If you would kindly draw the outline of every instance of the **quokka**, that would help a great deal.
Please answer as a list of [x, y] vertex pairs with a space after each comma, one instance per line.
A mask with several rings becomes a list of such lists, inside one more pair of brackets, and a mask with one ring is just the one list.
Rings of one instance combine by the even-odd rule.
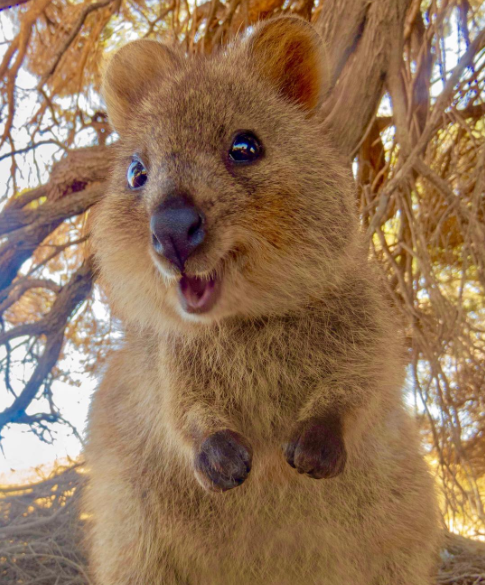
[[116, 352], [92, 404], [87, 457], [91, 477], [85, 503], [93, 518], [90, 540], [92, 574], [97, 585], [424, 585], [430, 583], [438, 537], [438, 523], [433, 485], [420, 451], [417, 433], [402, 403], [403, 358], [397, 333], [361, 242], [351, 176], [317, 114], [328, 76], [321, 41], [312, 26], [296, 17], [282, 17], [259, 25], [251, 34], [213, 57], [186, 57], [158, 42], [142, 40], [125, 45], [109, 62], [103, 87], [110, 120], [120, 137], [111, 186], [94, 217], [92, 238], [102, 283], [125, 328], [123, 347]]

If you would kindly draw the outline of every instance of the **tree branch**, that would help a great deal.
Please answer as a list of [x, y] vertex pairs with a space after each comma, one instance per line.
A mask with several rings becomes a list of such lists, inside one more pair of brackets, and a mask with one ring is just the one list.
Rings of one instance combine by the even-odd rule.
[[102, 198], [107, 185], [101, 184], [95, 184], [85, 189], [72, 194], [59, 201], [47, 202], [35, 209], [6, 211], [4, 214], [0, 214], [0, 236], [9, 234], [9, 238], [8, 243], [0, 248], [0, 258], [7, 245], [10, 246], [23, 240], [25, 236], [38, 230], [43, 227], [51, 225], [82, 213]]
[[0, 157], [0, 162], [3, 160], [19, 154], [23, 154], [28, 152], [40, 146], [49, 145], [55, 145], [64, 150], [67, 150], [67, 147], [58, 141], [50, 139], [50, 140], [40, 141], [34, 144], [32, 144], [24, 148], [11, 151], [1, 156]]
[[11, 0], [0, 0], [0, 12], [7, 9], [19, 6], [20, 5], [24, 4], [30, 1], [31, 0], [16, 0], [12, 2]]
[[453, 90], [458, 83], [464, 71], [472, 64], [474, 59], [477, 54], [485, 45], [485, 29], [479, 33], [461, 58], [448, 79], [442, 92], [439, 96], [434, 106], [428, 121], [418, 141], [395, 176], [389, 182], [381, 193], [378, 207], [369, 227], [367, 231], [367, 239], [370, 239], [376, 228], [382, 220], [386, 212], [390, 196], [401, 184], [409, 178], [409, 174], [416, 166], [418, 159], [427, 147], [429, 142], [433, 135], [440, 126], [446, 109], [453, 94]]
[[[77, 306], [88, 297], [91, 291], [93, 275], [90, 262], [86, 262], [73, 276], [67, 285], [61, 290], [48, 315], [35, 324], [38, 330], [46, 335], [45, 349], [37, 364], [33, 374], [19, 395], [12, 404], [0, 414], [0, 433], [7, 424], [21, 421], [26, 415], [26, 410], [36, 396], [41, 386], [50, 372], [57, 362], [62, 348], [64, 337], [64, 330], [71, 315]], [[0, 336], [0, 343], [6, 342], [1, 338], [6, 334]]]
[[323, 105], [321, 113], [342, 153], [348, 157], [354, 152], [375, 113], [382, 95], [384, 82], [389, 68], [390, 57], [396, 49], [396, 38], [402, 43], [405, 15], [411, 0], [359, 0], [349, 3], [338, 0], [326, 0], [323, 4], [318, 23], [325, 45], [329, 48], [334, 87], [329, 97]]
[[56, 70], [62, 57], [76, 37], [83, 25], [87, 17], [93, 12], [107, 6], [116, 0], [100, 0], [92, 4], [86, 4], [72, 28], [68, 36], [63, 44], [54, 57], [54, 61], [48, 71], [43, 76], [37, 87], [39, 89], [43, 87], [47, 80]]
[[62, 289], [59, 285], [50, 279], [38, 279], [24, 278], [14, 282], [12, 286], [6, 291], [0, 292], [0, 299], [6, 295], [5, 301], [0, 302], [0, 315], [21, 298], [26, 291], [35, 288], [39, 288], [48, 289], [57, 293]]

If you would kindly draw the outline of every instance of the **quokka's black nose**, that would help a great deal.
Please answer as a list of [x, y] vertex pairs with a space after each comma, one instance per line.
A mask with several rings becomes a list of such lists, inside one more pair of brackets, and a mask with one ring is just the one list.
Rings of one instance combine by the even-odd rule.
[[153, 247], [157, 253], [164, 256], [182, 271], [188, 258], [202, 243], [205, 237], [204, 225], [205, 221], [204, 215], [197, 208], [189, 198], [181, 196], [177, 196], [168, 199], [158, 207], [152, 215], [150, 223]]

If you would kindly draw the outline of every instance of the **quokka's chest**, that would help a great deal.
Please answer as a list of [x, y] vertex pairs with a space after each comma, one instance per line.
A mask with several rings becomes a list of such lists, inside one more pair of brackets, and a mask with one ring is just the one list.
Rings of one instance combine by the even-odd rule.
[[330, 374], [330, 365], [323, 354], [317, 356], [302, 343], [282, 335], [276, 342], [264, 344], [253, 339], [233, 344], [228, 340], [224, 343], [204, 343], [178, 347], [171, 345], [166, 347], [165, 359], [162, 367], [170, 387], [169, 392], [173, 400], [183, 402], [189, 396], [237, 418], [243, 427], [255, 426], [267, 432], [274, 432], [275, 427], [290, 425], [295, 419], [295, 415], [307, 397], [322, 386], [321, 381]]

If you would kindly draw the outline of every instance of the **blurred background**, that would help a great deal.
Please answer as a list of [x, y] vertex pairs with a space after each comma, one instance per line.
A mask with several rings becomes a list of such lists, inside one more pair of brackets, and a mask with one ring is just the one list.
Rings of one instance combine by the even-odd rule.
[[[485, 322], [485, 5], [477, 0], [25, 0], [14, 2], [0, 0], [0, 482], [0, 563], [7, 583], [27, 583], [44, 568], [39, 583], [89, 583], [77, 548], [77, 531], [55, 543], [61, 552], [42, 558], [46, 534], [81, 520], [68, 504], [83, 483], [82, 448], [90, 397], [121, 334], [121, 326], [111, 315], [102, 291], [95, 285], [88, 245], [90, 210], [105, 192], [117, 139], [108, 123], [99, 88], [105, 57], [130, 40], [147, 37], [180, 46], [185, 53], [211, 54], [264, 18], [291, 13], [312, 21], [325, 40], [332, 75], [320, 115], [331, 119], [342, 131], [336, 139], [353, 170], [356, 183], [355, 195], [370, 256], [378, 263], [393, 310], [399, 314], [405, 333], [407, 363], [406, 402], [418, 419], [423, 447], [437, 484], [445, 527], [450, 531], [478, 540], [485, 539]], [[485, 562], [468, 581], [453, 581], [444, 576], [441, 583], [485, 583]]]

